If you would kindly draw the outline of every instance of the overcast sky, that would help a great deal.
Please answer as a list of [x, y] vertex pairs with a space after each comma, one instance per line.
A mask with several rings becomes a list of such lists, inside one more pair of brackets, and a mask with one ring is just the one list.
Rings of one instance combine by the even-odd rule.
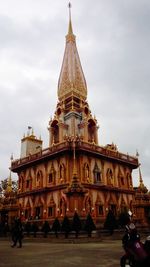
[[[93, 115], [95, 114], [99, 124], [99, 145], [115, 142], [120, 152], [136, 155], [138, 149], [142, 174], [145, 185], [150, 189], [150, 104], [150, 0], [144, 0], [72, 0], [72, 15], [73, 31], [76, 36], [79, 55], [88, 86], [88, 102]], [[68, 0], [6, 0], [0, 2], [0, 179], [8, 178], [11, 152], [16, 160], [20, 155], [21, 139], [26, 132], [28, 126], [32, 126], [37, 137], [41, 135], [44, 142], [44, 148], [48, 147], [48, 132], [47, 128], [50, 117], [54, 114], [57, 101], [57, 86], [65, 45], [65, 38], [68, 28]], [[134, 170], [133, 179], [134, 186], [138, 185], [138, 172]], [[12, 177], [16, 177], [14, 173]]]

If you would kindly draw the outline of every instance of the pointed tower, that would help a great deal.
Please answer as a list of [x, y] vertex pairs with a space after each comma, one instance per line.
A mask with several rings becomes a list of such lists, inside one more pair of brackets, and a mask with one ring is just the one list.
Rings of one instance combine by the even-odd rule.
[[[7, 186], [5, 191], [5, 195], [11, 195], [13, 193], [12, 184], [11, 170], [10, 168], [10, 172], [7, 182]], [[10, 159], [12, 163], [13, 158], [13, 154], [12, 154]]]
[[146, 193], [148, 190], [145, 185], [144, 185], [141, 171], [140, 166], [139, 167], [139, 183], [138, 190], [144, 193]]
[[[6, 223], [11, 224], [13, 221], [14, 223], [14, 218], [18, 216], [18, 204], [17, 193], [17, 189], [16, 191], [13, 185], [11, 172], [11, 168], [10, 167], [10, 172], [7, 181], [7, 186], [4, 192], [3, 205], [3, 211], [1, 217], [2, 222], [4, 219]], [[13, 157], [11, 154], [11, 162], [12, 164]]]
[[139, 165], [139, 185], [136, 189], [135, 187], [135, 197], [134, 210], [136, 210], [136, 218], [137, 222], [138, 222], [142, 225], [146, 225], [147, 221], [146, 217], [148, 216], [150, 210], [149, 206], [150, 202], [150, 195], [147, 188], [144, 184], [141, 171], [140, 164]]
[[87, 99], [87, 86], [76, 45], [76, 39], [73, 30], [71, 16], [71, 6], [69, 3], [69, 23], [63, 60], [58, 83], [58, 101], [54, 115], [49, 122], [49, 147], [43, 150], [41, 141], [36, 139], [33, 132], [22, 139], [22, 149], [21, 158], [12, 162], [12, 171], [17, 172], [19, 182], [18, 199], [20, 210], [20, 215], [24, 214], [24, 219], [40, 217], [41, 221], [47, 219], [52, 221], [57, 216], [61, 218], [66, 215], [72, 218], [75, 211], [84, 218], [89, 212], [97, 223], [103, 223], [107, 214], [108, 209], [112, 209], [115, 215], [122, 209], [122, 199], [127, 209], [132, 209], [132, 205], [135, 194], [132, 185], [132, 170], [139, 167], [138, 158], [119, 152], [117, 146], [112, 143], [105, 146], [99, 146], [98, 141], [98, 127], [96, 118], [92, 114], [89, 107]]
[[11, 194], [13, 190], [12, 189], [12, 180], [11, 175], [11, 171], [10, 169], [10, 174], [8, 178], [7, 187], [5, 191], [5, 194]]
[[28, 131], [26, 137], [25, 134], [21, 140], [21, 153], [20, 157], [22, 158], [39, 152], [42, 150], [42, 142], [44, 142], [40, 139], [42, 138], [37, 138], [34, 134], [33, 128], [29, 126], [28, 127]]
[[[82, 68], [76, 45], [76, 38], [74, 34], [73, 34], [71, 18], [71, 11], [69, 7], [69, 22], [68, 33], [66, 36], [66, 46], [63, 61], [59, 79], [58, 86], [58, 98], [60, 102], [62, 102], [61, 101], [65, 103], [65, 110], [69, 110], [73, 108], [76, 110], [76, 108], [80, 108], [81, 104], [81, 102], [86, 100], [87, 96], [87, 87], [86, 82]], [[77, 99], [80, 100], [76, 106]]]
[[66, 36], [66, 45], [59, 79], [58, 84], [58, 102], [55, 113], [54, 118], [49, 122], [50, 140], [49, 145], [51, 146], [57, 143], [62, 143], [67, 137], [72, 136], [79, 136], [82, 140], [86, 142], [98, 144], [97, 130], [98, 130], [97, 122], [96, 118], [92, 116], [90, 109], [86, 100], [87, 98], [87, 87], [79, 56], [77, 49], [76, 42], [76, 38], [73, 32], [71, 17], [71, 6], [69, 3], [69, 22], [68, 33]]

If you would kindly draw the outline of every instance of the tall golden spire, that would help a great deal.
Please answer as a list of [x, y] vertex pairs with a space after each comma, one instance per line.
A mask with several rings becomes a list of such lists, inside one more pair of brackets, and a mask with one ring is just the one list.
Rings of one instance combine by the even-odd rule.
[[73, 33], [71, 17], [71, 6], [70, 2], [68, 6], [69, 8], [69, 20], [68, 33], [66, 36], [66, 44], [63, 61], [59, 79], [58, 84], [58, 95], [59, 101], [64, 100], [68, 97], [72, 96], [72, 95], [84, 101], [87, 97], [87, 87], [86, 82], [82, 68], [76, 45], [75, 36]]

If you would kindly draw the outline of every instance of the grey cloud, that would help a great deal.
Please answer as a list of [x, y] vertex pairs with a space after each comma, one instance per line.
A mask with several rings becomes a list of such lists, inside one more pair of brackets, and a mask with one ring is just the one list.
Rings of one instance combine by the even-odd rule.
[[[92, 113], [95, 114], [100, 125], [99, 134], [100, 144], [115, 142], [121, 152], [135, 154], [137, 148], [139, 151], [143, 177], [146, 185], [150, 186], [150, 171], [149, 167], [150, 147], [149, 137], [150, 133], [150, 125], [149, 118], [150, 110], [149, 103], [150, 95], [149, 91], [150, 81], [150, 55], [149, 51], [150, 43], [150, 18], [149, 14], [150, 8], [149, 0], [138, 1], [123, 0], [89, 1], [77, 1], [72, 2], [72, 19], [74, 32], [77, 38], [77, 46], [88, 86], [88, 100]], [[0, 55], [1, 59], [0, 70], [5, 70], [5, 77], [0, 78], [0, 115], [1, 141], [2, 139], [1, 151], [2, 167], [0, 171], [0, 176], [7, 176], [10, 154], [14, 152], [16, 159], [20, 153], [20, 140], [29, 123], [33, 126], [37, 135], [42, 135], [46, 147], [48, 143], [48, 134], [47, 127], [49, 118], [54, 113], [57, 100], [57, 84], [63, 56], [68, 23], [68, 13], [66, 1], [54, 1], [50, 0], [45, 2], [37, 1], [37, 9], [32, 1], [23, 1], [23, 11], [18, 1], [13, 1], [16, 6], [16, 11], [13, 7], [13, 12], [1, 9], [0, 16]], [[134, 178], [135, 183], [138, 183], [137, 172]], [[12, 7], [11, 1], [7, 1]]]

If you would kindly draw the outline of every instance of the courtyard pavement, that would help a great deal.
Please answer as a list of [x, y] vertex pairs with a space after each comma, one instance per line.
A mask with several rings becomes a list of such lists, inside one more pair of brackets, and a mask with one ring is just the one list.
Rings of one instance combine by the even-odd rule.
[[36, 238], [25, 238], [23, 241], [23, 248], [11, 248], [11, 242], [9, 238], [5, 239], [0, 239], [0, 267], [81, 267], [119, 267], [119, 260], [123, 252], [120, 240], [113, 240], [105, 239], [107, 240], [95, 239], [89, 239], [85, 240], [79, 239], [69, 239], [67, 240], [58, 239], [51, 240], [50, 238], [44, 239]]

